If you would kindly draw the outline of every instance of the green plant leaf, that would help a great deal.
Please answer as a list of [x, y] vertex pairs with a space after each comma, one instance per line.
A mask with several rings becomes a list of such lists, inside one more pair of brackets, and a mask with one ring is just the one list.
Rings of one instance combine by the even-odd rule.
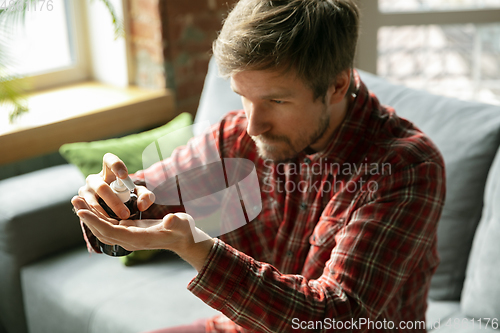
[[17, 118], [24, 113], [28, 112], [27, 102], [23, 94], [24, 94], [26, 84], [21, 78], [5, 75], [0, 75], [0, 104], [10, 104], [13, 106], [13, 110], [9, 114], [9, 121], [11, 124], [14, 123]]
[[123, 37], [125, 37], [125, 32], [124, 28], [123, 21], [119, 20], [117, 15], [116, 14], [114, 7], [109, 0], [100, 0], [105, 6], [108, 10], [111, 16], [113, 25], [115, 30], [114, 29], [115, 39], [117, 39]]

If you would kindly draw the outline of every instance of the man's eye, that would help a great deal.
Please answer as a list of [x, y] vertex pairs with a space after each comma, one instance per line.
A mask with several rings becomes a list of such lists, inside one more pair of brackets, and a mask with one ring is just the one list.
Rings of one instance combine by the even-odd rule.
[[283, 104], [284, 102], [285, 101], [277, 100], [271, 100], [272, 103], [279, 104]]

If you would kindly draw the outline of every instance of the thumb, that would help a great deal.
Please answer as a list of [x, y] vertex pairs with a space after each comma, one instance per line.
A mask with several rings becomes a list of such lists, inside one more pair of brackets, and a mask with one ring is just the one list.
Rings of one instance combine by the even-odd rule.
[[138, 198], [137, 205], [138, 203], [138, 208], [140, 211], [144, 211], [148, 209], [155, 201], [156, 199], [155, 194], [143, 186], [136, 186], [136, 193]]
[[211, 237], [197, 227], [196, 226], [194, 218], [190, 215], [185, 213], [176, 213], [172, 215], [175, 215], [179, 220], [183, 220], [187, 222], [188, 222], [190, 231], [193, 237], [195, 243], [196, 243], [211, 239]]
[[111, 153], [106, 153], [103, 158], [103, 164], [102, 175], [105, 182], [109, 184], [113, 181], [118, 177], [122, 179], [126, 178], [128, 174], [127, 168], [122, 160], [115, 155]]

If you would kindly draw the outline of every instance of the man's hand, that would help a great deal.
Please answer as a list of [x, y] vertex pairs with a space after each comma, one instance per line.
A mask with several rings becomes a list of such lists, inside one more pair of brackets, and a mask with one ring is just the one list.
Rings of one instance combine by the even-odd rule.
[[[120, 160], [117, 156], [110, 153], [106, 153], [103, 158], [103, 170], [98, 174], [89, 175], [86, 179], [86, 184], [78, 190], [78, 195], [83, 198], [89, 206], [105, 215], [104, 209], [99, 204], [97, 200], [97, 196], [101, 197], [112, 210], [122, 219], [126, 219], [130, 216], [130, 212], [113, 191], [109, 185], [112, 182], [118, 177], [124, 179], [128, 176], [128, 172], [124, 162]], [[155, 201], [155, 197], [153, 193], [143, 186], [137, 186], [136, 188], [138, 199], [138, 209], [143, 212], [150, 207]]]
[[[173, 251], [190, 264], [199, 272], [203, 266], [210, 250], [215, 241], [193, 225], [194, 221], [189, 215], [184, 213], [168, 214], [162, 219], [132, 220], [125, 220], [117, 221], [108, 217], [99, 210], [92, 207], [82, 197], [76, 196], [72, 198], [72, 203], [78, 216], [101, 242], [114, 245], [119, 245], [130, 251], [149, 249], [167, 249]], [[203, 236], [206, 240], [196, 243], [194, 242], [193, 232], [197, 233], [198, 237]]]

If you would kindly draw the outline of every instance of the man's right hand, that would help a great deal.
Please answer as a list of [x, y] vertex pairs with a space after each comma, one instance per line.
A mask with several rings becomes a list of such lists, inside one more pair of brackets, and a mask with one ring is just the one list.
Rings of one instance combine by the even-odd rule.
[[[98, 174], [89, 175], [86, 179], [86, 184], [79, 189], [78, 196], [84, 199], [88, 205], [106, 216], [108, 216], [98, 202], [98, 197], [102, 198], [111, 209], [122, 219], [127, 219], [130, 215], [129, 210], [113, 191], [109, 185], [117, 178], [125, 179], [128, 175], [128, 171], [123, 161], [121, 161], [115, 154], [108, 153], [103, 156], [103, 170]], [[155, 201], [155, 195], [144, 186], [137, 186], [136, 190], [138, 198], [138, 209], [143, 212], [150, 207]]]

